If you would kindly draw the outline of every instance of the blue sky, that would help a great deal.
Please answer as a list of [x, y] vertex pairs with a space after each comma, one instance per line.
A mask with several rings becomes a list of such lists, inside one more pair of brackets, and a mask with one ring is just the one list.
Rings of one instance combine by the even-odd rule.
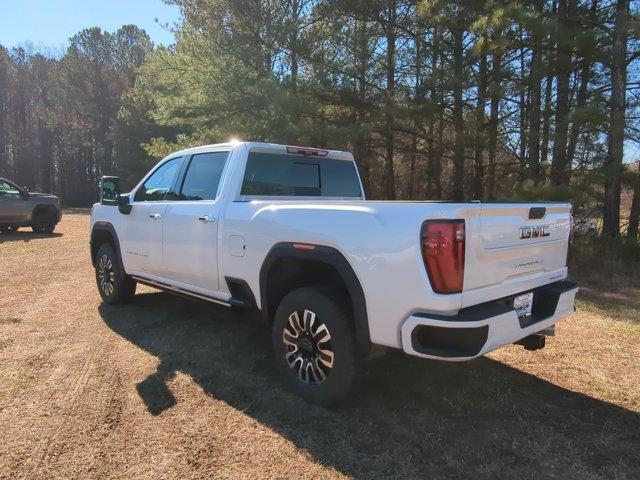
[[[144, 29], [155, 43], [169, 44], [173, 42], [173, 34], [160, 26], [168, 23], [173, 24], [180, 19], [180, 11], [177, 6], [164, 4], [163, 0], [0, 0], [0, 44], [10, 48], [29, 41], [36, 47], [63, 49], [69, 38], [84, 28], [98, 26], [107, 31], [114, 31], [124, 24], [134, 24]], [[156, 17], [160, 24], [155, 21]]]

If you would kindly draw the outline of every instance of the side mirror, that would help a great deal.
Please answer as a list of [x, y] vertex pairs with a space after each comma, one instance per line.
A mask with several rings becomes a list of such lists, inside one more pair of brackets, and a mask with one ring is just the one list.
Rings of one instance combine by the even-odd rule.
[[119, 206], [120, 196], [120, 185], [118, 177], [110, 176], [102, 176], [100, 183], [100, 202], [102, 205]]
[[20, 190], [20, 194], [25, 200], [29, 198], [29, 192], [27, 187], [23, 187], [21, 191]]

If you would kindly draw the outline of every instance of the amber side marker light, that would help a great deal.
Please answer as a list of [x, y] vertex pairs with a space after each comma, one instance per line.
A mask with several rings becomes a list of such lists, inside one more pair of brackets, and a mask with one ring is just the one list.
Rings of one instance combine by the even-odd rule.
[[429, 220], [423, 223], [421, 234], [421, 242], [423, 258], [432, 288], [437, 293], [445, 294], [460, 293], [463, 287], [465, 256], [465, 220]]

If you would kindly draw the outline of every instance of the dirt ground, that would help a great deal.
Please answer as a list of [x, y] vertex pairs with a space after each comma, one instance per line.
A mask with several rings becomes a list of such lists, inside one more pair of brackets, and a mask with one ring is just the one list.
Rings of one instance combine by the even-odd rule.
[[143, 287], [130, 306], [114, 307], [101, 305], [88, 255], [88, 214], [67, 213], [54, 236], [38, 236], [26, 230], [0, 238], [0, 478], [149, 478], [519, 478], [640, 478], [640, 286], [608, 272], [606, 278], [587, 279], [575, 314], [560, 324], [544, 350], [532, 353], [513, 345], [471, 363], [451, 364], [416, 360], [395, 353], [368, 363], [351, 400], [332, 410], [308, 405], [282, 388], [272, 360], [268, 332], [253, 320], [220, 307], [185, 300]]

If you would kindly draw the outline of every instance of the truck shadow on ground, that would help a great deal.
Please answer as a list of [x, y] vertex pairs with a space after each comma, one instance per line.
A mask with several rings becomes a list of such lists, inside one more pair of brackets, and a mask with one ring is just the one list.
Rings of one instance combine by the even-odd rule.
[[33, 240], [42, 239], [47, 239], [60, 237], [64, 234], [56, 232], [49, 234], [35, 233], [31, 231], [23, 230], [19, 230], [11, 233], [0, 233], [0, 244], [4, 243], [15, 242], [29, 242]]
[[137, 294], [131, 305], [119, 307], [100, 305], [99, 311], [107, 325], [115, 332], [159, 359], [158, 369], [135, 387], [151, 414], [157, 415], [177, 404], [166, 382], [178, 372], [186, 373], [211, 397], [220, 399], [284, 436], [319, 462], [355, 478], [414, 478], [418, 477], [531, 478], [640, 477], [640, 414], [559, 387], [496, 361], [482, 359], [468, 363], [456, 364], [422, 361], [394, 353], [368, 363], [351, 399], [333, 410], [309, 405], [282, 388], [272, 358], [269, 332], [257, 322], [228, 310], [178, 298], [162, 293]]

